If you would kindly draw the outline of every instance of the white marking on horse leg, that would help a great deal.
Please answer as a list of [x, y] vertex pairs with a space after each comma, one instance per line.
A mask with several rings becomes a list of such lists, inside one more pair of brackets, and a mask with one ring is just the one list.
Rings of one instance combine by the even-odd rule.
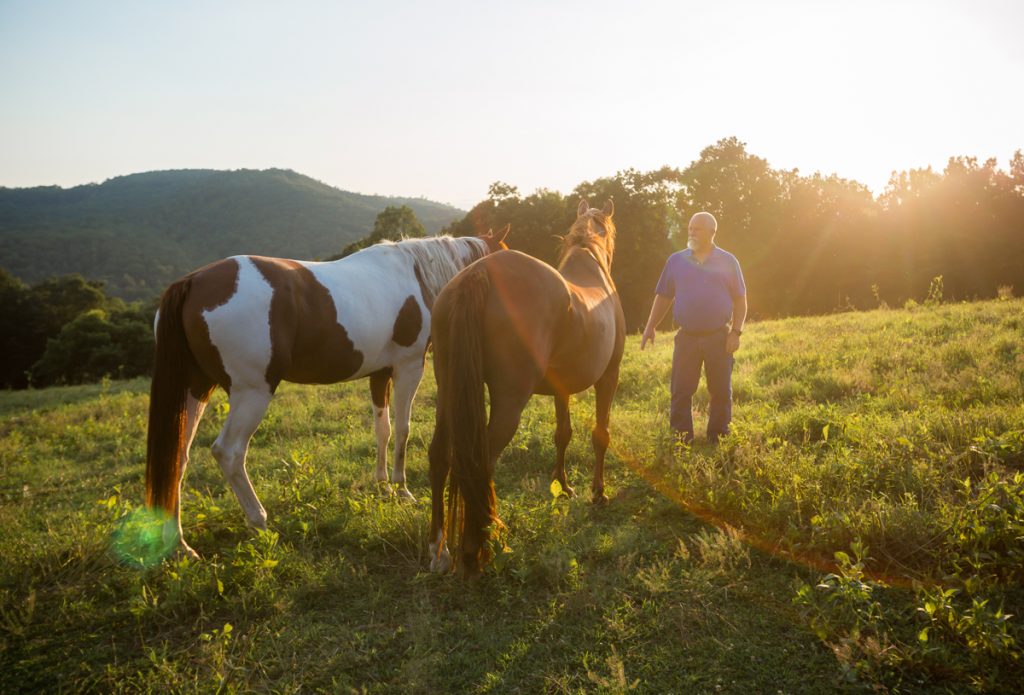
[[443, 529], [438, 531], [435, 541], [429, 544], [429, 550], [431, 558], [430, 571], [437, 573], [446, 573], [452, 566], [451, 558], [447, 544], [444, 537]]
[[225, 425], [212, 447], [213, 453], [244, 511], [251, 526], [265, 531], [267, 515], [256, 494], [246, 471], [246, 455], [250, 439], [257, 428], [271, 400], [271, 395], [264, 385], [263, 390], [250, 388], [242, 390], [235, 386], [229, 398], [230, 409]]
[[387, 461], [387, 451], [391, 436], [389, 406], [380, 407], [374, 406], [374, 423], [377, 445], [377, 462], [375, 474], [375, 478], [378, 483], [384, 483], [388, 482]]
[[178, 501], [175, 510], [174, 522], [177, 527], [177, 532], [181, 550], [187, 555], [193, 558], [199, 558], [198, 554], [185, 542], [181, 521], [181, 512], [180, 514], [182, 491], [186, 471], [190, 458], [190, 450], [201, 418], [206, 406], [206, 402], [197, 400], [189, 393], [186, 399], [186, 412], [185, 443], [181, 453]]
[[398, 488], [397, 492], [400, 497], [410, 500], [416, 500], [407, 487], [405, 465], [410, 425], [412, 403], [423, 375], [424, 363], [418, 358], [409, 363], [396, 367], [393, 375], [396, 436], [392, 479]]

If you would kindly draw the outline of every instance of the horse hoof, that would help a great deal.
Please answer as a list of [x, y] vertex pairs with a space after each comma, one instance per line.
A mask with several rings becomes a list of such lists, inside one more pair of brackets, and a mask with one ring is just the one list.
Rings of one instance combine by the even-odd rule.
[[378, 494], [382, 497], [389, 498], [394, 496], [394, 491], [387, 480], [377, 481], [377, 488]]
[[593, 504], [597, 506], [603, 506], [608, 504], [609, 498], [602, 492], [593, 495], [592, 500]]
[[562, 490], [566, 496], [573, 499], [576, 495], [575, 489], [566, 485], [562, 487]]
[[178, 556], [182, 558], [186, 558], [190, 560], [197, 561], [201, 559], [198, 553], [186, 543], [183, 540], [178, 550]]
[[405, 487], [402, 487], [397, 489], [396, 493], [398, 498], [405, 501], [411, 502], [415, 502], [417, 500], [412, 493]]

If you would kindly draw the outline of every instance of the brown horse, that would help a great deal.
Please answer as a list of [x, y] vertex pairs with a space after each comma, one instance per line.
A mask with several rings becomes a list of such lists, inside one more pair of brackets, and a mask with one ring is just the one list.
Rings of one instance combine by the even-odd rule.
[[[452, 566], [446, 545], [444, 487], [449, 480], [448, 510], [452, 544], [464, 575], [475, 576], [489, 559], [490, 527], [499, 525], [493, 479], [496, 461], [517, 430], [522, 411], [533, 394], [553, 395], [555, 400], [557, 461], [552, 475], [569, 495], [573, 494], [564, 472], [565, 451], [571, 437], [569, 397], [594, 385], [596, 393], [596, 424], [592, 433], [595, 462], [592, 492], [594, 502], [605, 502], [602, 465], [609, 442], [609, 412], [617, 386], [625, 334], [622, 308], [610, 272], [615, 240], [612, 200], [602, 210], [592, 209], [581, 199], [577, 219], [564, 238], [558, 269], [517, 251], [499, 251], [473, 263], [457, 275], [438, 296], [431, 319], [437, 396], [435, 429], [429, 452], [432, 507], [430, 545], [432, 571], [445, 572]], [[484, 383], [490, 397], [490, 418], [485, 413]]]

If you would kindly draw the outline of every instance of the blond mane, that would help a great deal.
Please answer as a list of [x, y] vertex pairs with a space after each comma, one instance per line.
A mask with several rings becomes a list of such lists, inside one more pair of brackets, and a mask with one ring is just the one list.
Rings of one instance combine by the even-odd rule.
[[436, 296], [447, 283], [463, 268], [487, 254], [487, 242], [477, 237], [453, 237], [449, 235], [433, 237], [403, 239], [397, 242], [383, 240], [380, 245], [391, 246], [405, 254], [412, 260], [418, 277], [432, 295]]

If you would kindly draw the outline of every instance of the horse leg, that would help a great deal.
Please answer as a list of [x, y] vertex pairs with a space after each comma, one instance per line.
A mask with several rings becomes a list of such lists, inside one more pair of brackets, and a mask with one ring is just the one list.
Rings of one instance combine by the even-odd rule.
[[387, 467], [387, 452], [391, 434], [389, 410], [389, 397], [392, 379], [392, 373], [389, 368], [370, 374], [370, 387], [374, 413], [374, 423], [377, 445], [377, 460], [375, 474], [375, 478], [378, 484], [382, 486], [388, 482]]
[[611, 405], [618, 385], [619, 365], [615, 364], [595, 383], [596, 421], [592, 434], [592, 440], [595, 456], [594, 475], [592, 485], [592, 501], [596, 504], [604, 504], [609, 500], [604, 493], [603, 473], [605, 454], [610, 442], [609, 426]]
[[[530, 390], [523, 393], [500, 391], [490, 387], [491, 401], [490, 414], [487, 429], [488, 453], [489, 458], [487, 464], [488, 494], [492, 501], [491, 506], [495, 510], [490, 524], [481, 531], [466, 528], [461, 539], [462, 546], [461, 550], [467, 578], [474, 578], [482, 569], [476, 566], [475, 558], [479, 556], [481, 548], [488, 543], [491, 537], [491, 526], [503, 526], [497, 514], [493, 482], [496, 465], [498, 459], [513, 437], [518, 427], [522, 411], [531, 396]], [[471, 563], [468, 558], [474, 559]]]
[[184, 445], [182, 449], [180, 463], [179, 491], [175, 508], [174, 522], [177, 528], [178, 537], [182, 552], [197, 560], [199, 555], [185, 542], [181, 522], [181, 500], [185, 474], [190, 458], [190, 449], [206, 406], [208, 401], [208, 394], [199, 400], [189, 392], [186, 398], [186, 420]]
[[490, 389], [491, 397], [491, 405], [488, 426], [489, 477], [493, 480], [497, 461], [503, 451], [508, 445], [518, 429], [522, 412], [532, 395], [530, 391], [523, 393], [496, 393], [494, 389]]
[[411, 408], [413, 400], [423, 375], [424, 363], [421, 358], [416, 358], [408, 364], [397, 367], [394, 373], [395, 397], [395, 422], [396, 436], [392, 479], [397, 487], [398, 496], [411, 501], [416, 500], [407, 487], [405, 467], [408, 439], [410, 431]]
[[249, 525], [260, 530], [266, 530], [267, 514], [256, 495], [246, 471], [245, 462], [249, 442], [263, 417], [271, 399], [269, 390], [235, 388], [232, 392], [229, 401], [230, 408], [226, 423], [211, 449], [247, 517]]
[[556, 463], [552, 478], [559, 482], [564, 492], [570, 497], [575, 497], [575, 491], [568, 484], [564, 468], [565, 452], [572, 436], [572, 432], [569, 409], [569, 395], [556, 394], [554, 398], [555, 402], [556, 419], [555, 442], [557, 454]]
[[432, 506], [429, 542], [430, 568], [432, 572], [445, 573], [451, 568], [452, 563], [450, 553], [445, 538], [445, 505], [444, 492], [450, 466], [445, 423], [438, 417], [435, 424], [435, 428], [429, 449], [429, 475], [431, 486], [431, 498]]

